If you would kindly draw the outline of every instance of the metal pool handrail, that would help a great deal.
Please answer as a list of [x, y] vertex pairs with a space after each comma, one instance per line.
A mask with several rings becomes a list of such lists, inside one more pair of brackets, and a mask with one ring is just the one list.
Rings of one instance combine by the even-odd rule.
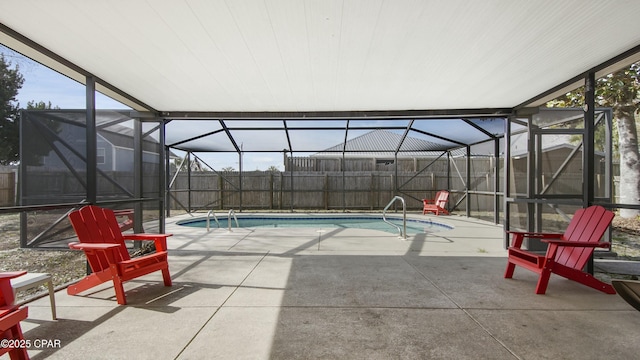
[[218, 228], [220, 228], [220, 224], [214, 211], [215, 210], [211, 210], [207, 213], [206, 224], [206, 228], [208, 233], [210, 230], [210, 218], [212, 214], [215, 221], [218, 226]]
[[236, 224], [237, 229], [238, 227], [239, 229], [239, 225], [237, 217], [234, 210], [232, 208], [228, 213], [228, 231], [231, 231], [231, 215], [232, 217], [232, 214]]
[[[383, 220], [386, 223], [397, 228], [399, 232], [399, 236], [404, 240], [406, 240], [406, 206], [405, 201], [402, 197], [398, 196], [395, 196], [388, 204], [384, 209], [382, 214]], [[391, 205], [397, 201], [400, 200], [402, 204], [403, 214], [403, 227], [402, 229], [398, 226], [390, 222], [386, 219], [386, 212]]]

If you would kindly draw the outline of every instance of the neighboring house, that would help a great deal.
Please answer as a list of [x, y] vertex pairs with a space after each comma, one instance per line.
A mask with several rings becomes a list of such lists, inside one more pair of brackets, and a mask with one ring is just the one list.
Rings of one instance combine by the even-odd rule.
[[[19, 202], [23, 205], [49, 204], [54, 202], [75, 202], [85, 200], [87, 177], [85, 110], [23, 110], [21, 114], [21, 188], [19, 194]], [[98, 173], [97, 180], [97, 192], [101, 199], [120, 199], [132, 197], [135, 189], [134, 174], [135, 167], [133, 119], [128, 116], [128, 111], [116, 111], [98, 110], [96, 114], [97, 133], [96, 162]], [[159, 163], [162, 146], [153, 138], [147, 135], [142, 143], [142, 174], [153, 176], [143, 176], [144, 182], [142, 188], [146, 191], [157, 191], [159, 184], [157, 175], [164, 165]]]
[[[553, 173], [557, 171], [562, 164], [566, 162], [564, 172], [581, 174], [582, 170], [582, 148], [578, 148], [578, 144], [574, 143], [571, 135], [563, 135], [555, 134], [545, 136], [543, 144], [541, 146], [542, 166], [541, 170], [543, 174]], [[520, 134], [517, 136], [512, 137], [511, 156], [513, 160], [513, 165], [516, 171], [521, 171], [526, 173], [528, 152], [527, 149], [527, 134]], [[595, 173], [600, 174], [604, 173], [605, 160], [605, 153], [601, 151], [595, 151], [595, 161], [597, 165], [595, 168]], [[574, 151], [576, 152], [573, 161], [566, 161]]]
[[[28, 110], [22, 112], [22, 118], [25, 123], [25, 130], [22, 136], [37, 138], [41, 145], [49, 150], [47, 155], [39, 157], [40, 166], [36, 166], [46, 171], [65, 170], [70, 166], [76, 170], [82, 170], [86, 165], [84, 157], [86, 150], [86, 128], [84, 122], [84, 111], [66, 110]], [[133, 121], [125, 114], [115, 111], [96, 111], [96, 121], [98, 125], [97, 142], [97, 169], [109, 172], [132, 171], [134, 167], [134, 134], [132, 128], [121, 124], [128, 124]], [[148, 135], [143, 142], [143, 163], [157, 164], [159, 160], [160, 144]], [[33, 149], [24, 148], [22, 154], [28, 155]]]
[[[397, 158], [399, 171], [418, 171], [429, 164], [432, 160], [445, 154], [450, 146], [408, 136], [404, 140], [402, 135], [387, 130], [374, 130], [340, 144], [331, 147], [307, 157], [289, 157], [285, 159], [285, 171], [340, 171], [342, 167], [346, 171], [391, 171], [395, 169], [394, 165]], [[466, 150], [462, 148], [450, 150], [450, 156], [459, 157], [466, 155]], [[443, 159], [447, 159], [446, 154]]]

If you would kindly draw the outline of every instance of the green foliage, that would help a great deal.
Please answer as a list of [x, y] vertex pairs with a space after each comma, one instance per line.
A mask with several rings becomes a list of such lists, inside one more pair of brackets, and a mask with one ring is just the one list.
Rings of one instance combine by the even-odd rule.
[[236, 170], [233, 167], [229, 166], [227, 167], [225, 167], [220, 170], [223, 172], [232, 172]]
[[[603, 77], [596, 80], [595, 96], [595, 100], [598, 106], [605, 107], [612, 107], [614, 114], [614, 124], [612, 137], [615, 157], [619, 159], [619, 147], [620, 143], [619, 139], [617, 122], [621, 118], [632, 118], [639, 113], [640, 107], [640, 62], [632, 64], [628, 67]], [[546, 107], [577, 107], [581, 108], [584, 104], [584, 87], [581, 87], [546, 103]], [[604, 150], [605, 138], [605, 131], [604, 127], [597, 127], [595, 134], [595, 148], [600, 151]], [[573, 136], [571, 140], [576, 143], [582, 139], [578, 136]]]
[[[0, 164], [4, 165], [15, 164], [21, 160], [20, 153], [20, 105], [17, 100], [18, 93], [24, 83], [24, 79], [20, 72], [18, 63], [14, 66], [0, 53]], [[29, 149], [29, 156], [22, 159], [29, 165], [39, 165], [41, 157], [47, 155], [50, 151], [48, 146], [40, 136], [23, 136], [24, 147]], [[29, 101], [26, 108], [30, 110], [39, 110], [58, 109], [58, 107], [53, 107], [51, 102], [46, 103], [42, 101], [37, 102], [33, 101]], [[40, 123], [55, 133], [59, 132], [59, 124], [52, 120], [47, 120]]]
[[50, 101], [46, 103], [42, 101], [36, 102], [32, 100], [27, 103], [27, 109], [32, 110], [44, 110], [55, 109], [59, 109], [59, 107], [57, 106], [53, 107]]
[[0, 54], [0, 164], [7, 165], [15, 162], [19, 160], [19, 104], [16, 98], [19, 90], [24, 83], [24, 79], [20, 73], [18, 64], [12, 68], [11, 63], [6, 60], [4, 55]]
[[596, 90], [596, 100], [600, 106], [617, 107], [634, 107], [633, 112], [637, 113], [640, 100], [639, 96], [640, 84], [639, 80], [640, 74], [640, 62], [631, 65], [630, 67], [608, 75], [602, 78], [598, 79]]
[[[28, 133], [22, 135], [23, 149], [28, 149], [28, 151], [21, 153], [20, 160], [25, 162], [27, 165], [40, 166], [43, 157], [47, 156], [51, 151], [51, 147], [44, 137], [43, 132], [51, 134], [59, 134], [61, 125], [56, 119], [44, 118], [32, 119], [30, 123], [28, 120], [24, 127]], [[46, 103], [42, 101], [36, 102], [32, 100], [27, 103], [27, 110], [45, 110], [60, 109], [56, 106], [52, 106], [51, 102]], [[38, 127], [34, 128], [32, 122], [38, 122]], [[22, 117], [17, 120], [22, 121]], [[45, 131], [42, 129], [48, 129]]]
[[[622, 106], [633, 106], [636, 114], [640, 103], [640, 62], [630, 65], [629, 67], [603, 77], [596, 80], [595, 101], [599, 106], [616, 108]], [[580, 87], [547, 103], [547, 107], [582, 107], [584, 103], [584, 87]]]

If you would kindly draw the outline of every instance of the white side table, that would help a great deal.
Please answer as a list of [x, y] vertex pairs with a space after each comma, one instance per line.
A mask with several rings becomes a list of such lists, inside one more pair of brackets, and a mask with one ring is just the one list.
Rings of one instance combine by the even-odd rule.
[[54, 291], [51, 275], [46, 273], [29, 273], [10, 280], [15, 295], [20, 291], [27, 290], [38, 286], [47, 283], [49, 292], [50, 301], [51, 305], [52, 319], [55, 320], [57, 319], [56, 313]]

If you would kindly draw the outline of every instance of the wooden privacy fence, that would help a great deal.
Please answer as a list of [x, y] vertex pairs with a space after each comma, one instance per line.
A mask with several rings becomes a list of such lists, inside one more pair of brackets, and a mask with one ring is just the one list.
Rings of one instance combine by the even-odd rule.
[[[447, 172], [445, 166], [438, 166], [435, 170], [421, 171], [317, 171], [270, 172], [266, 171], [243, 172], [242, 176], [237, 172], [192, 171], [190, 179], [185, 171], [177, 175], [173, 184], [168, 205], [170, 209], [208, 210], [212, 209], [279, 210], [302, 209], [325, 210], [380, 210], [396, 195], [404, 196], [409, 210], [420, 210], [422, 205], [420, 199], [433, 197], [438, 190], [446, 189], [452, 192], [449, 204], [455, 204], [461, 199], [467, 187], [474, 193], [470, 198], [469, 206], [472, 211], [493, 211], [495, 202], [493, 195], [495, 188], [494, 176], [495, 170], [490, 162], [474, 162], [470, 169], [470, 180], [467, 185], [465, 165], [461, 161]], [[86, 197], [84, 188], [77, 178], [66, 172], [45, 172], [32, 173], [23, 185], [24, 194], [21, 204], [28, 205], [80, 201]], [[134, 186], [133, 174], [129, 172], [110, 172], [97, 178], [99, 199], [130, 199]], [[551, 179], [545, 176], [542, 185], [550, 184], [547, 194], [581, 194], [580, 175], [570, 173], [561, 175], [551, 183]], [[6, 206], [15, 206], [15, 173], [0, 173], [0, 202]], [[142, 188], [145, 196], [155, 197], [159, 195], [159, 178], [152, 172], [144, 172]], [[514, 172], [510, 180], [516, 193], [524, 193], [527, 175]], [[596, 196], [603, 196], [604, 180], [600, 175], [596, 175], [600, 185], [596, 191]], [[458, 205], [457, 211], [466, 210], [466, 201]], [[504, 184], [503, 173], [499, 170], [500, 184]], [[614, 181], [614, 189], [618, 189]]]
[[[179, 174], [172, 189], [171, 210], [190, 206], [192, 210], [203, 209], [272, 209], [276, 210], [305, 209], [330, 210], [334, 209], [379, 210], [385, 207], [392, 198], [399, 193], [406, 199], [408, 209], [418, 210], [422, 208], [421, 198], [432, 198], [437, 190], [448, 189], [448, 184], [452, 183], [446, 172], [430, 172], [417, 175], [413, 172], [396, 173], [388, 172], [261, 172], [243, 172], [242, 179], [242, 186], [240, 186], [240, 174], [236, 172], [227, 172], [219, 174], [214, 172], [192, 172], [189, 191], [189, 179], [186, 174]], [[492, 176], [477, 173], [472, 176], [473, 187], [480, 191], [493, 191]], [[486, 197], [479, 205], [493, 210], [493, 197]], [[453, 181], [455, 186], [462, 185], [461, 181]], [[461, 191], [465, 187], [455, 187]]]
[[[33, 171], [22, 177], [22, 205], [30, 205], [53, 204], [65, 202], [78, 202], [87, 198], [85, 184], [87, 177], [85, 171], [77, 171], [73, 174], [69, 171]], [[107, 200], [126, 199], [134, 197], [135, 180], [133, 171], [102, 171], [96, 176], [97, 194], [98, 200]], [[154, 198], [160, 197], [160, 178], [158, 174], [157, 166], [149, 166], [145, 165], [142, 170], [142, 182], [143, 196]]]
[[15, 174], [14, 172], [0, 172], [0, 206], [15, 206], [15, 193], [16, 189]]

